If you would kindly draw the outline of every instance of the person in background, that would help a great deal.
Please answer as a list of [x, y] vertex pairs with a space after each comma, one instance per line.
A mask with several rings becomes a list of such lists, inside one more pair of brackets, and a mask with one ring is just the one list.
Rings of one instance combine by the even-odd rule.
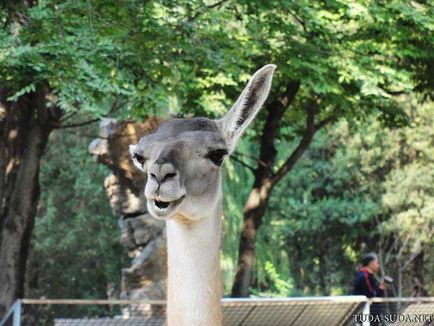
[[385, 297], [385, 283], [379, 283], [374, 274], [380, 270], [380, 266], [377, 255], [372, 252], [367, 254], [363, 257], [361, 261], [362, 265], [357, 274], [354, 284], [353, 295], [364, 295], [369, 298], [376, 297]]
[[[385, 297], [385, 283], [379, 283], [374, 274], [380, 271], [380, 266], [377, 255], [372, 252], [367, 254], [363, 257], [361, 262], [362, 264], [357, 274], [354, 284], [353, 295], [363, 295], [369, 298], [378, 297]], [[383, 311], [384, 311], [383, 303], [372, 303], [370, 306], [370, 326], [378, 326], [383, 325], [382, 320]]]

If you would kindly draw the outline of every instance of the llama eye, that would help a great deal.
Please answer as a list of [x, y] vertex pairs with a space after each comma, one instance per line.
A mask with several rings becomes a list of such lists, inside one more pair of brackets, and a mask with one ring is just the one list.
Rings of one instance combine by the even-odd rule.
[[227, 150], [223, 149], [217, 149], [219, 150], [214, 150], [210, 152], [206, 155], [206, 158], [210, 159], [215, 165], [219, 166], [222, 164], [224, 156], [228, 154]]
[[146, 160], [145, 157], [142, 156], [142, 155], [135, 153], [133, 155], [133, 159], [135, 159], [138, 163], [142, 165], [144, 164]]

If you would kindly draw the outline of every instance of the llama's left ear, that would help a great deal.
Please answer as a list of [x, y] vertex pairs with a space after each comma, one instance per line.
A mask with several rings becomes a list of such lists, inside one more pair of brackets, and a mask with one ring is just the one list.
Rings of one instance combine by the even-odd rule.
[[234, 105], [223, 118], [217, 121], [217, 123], [224, 137], [230, 153], [232, 153], [240, 137], [246, 128], [254, 118], [267, 97], [271, 86], [272, 78], [276, 66], [272, 64], [269, 64], [257, 71], [250, 80], [248, 84]]

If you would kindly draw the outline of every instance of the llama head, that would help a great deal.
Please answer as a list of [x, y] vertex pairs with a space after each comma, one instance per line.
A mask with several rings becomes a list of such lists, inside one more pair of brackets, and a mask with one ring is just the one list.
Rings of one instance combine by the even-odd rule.
[[218, 120], [202, 118], [172, 119], [162, 124], [156, 132], [145, 136], [135, 145], [130, 145], [130, 150], [134, 164], [147, 175], [145, 190], [145, 195], [149, 212], [156, 218], [163, 219], [172, 218], [176, 215], [190, 221], [198, 220], [208, 215], [211, 210], [221, 203], [221, 166], [225, 157], [232, 153], [242, 133], [253, 119], [268, 96], [270, 88], [275, 65], [266, 65], [254, 74], [236, 102], [224, 117]]

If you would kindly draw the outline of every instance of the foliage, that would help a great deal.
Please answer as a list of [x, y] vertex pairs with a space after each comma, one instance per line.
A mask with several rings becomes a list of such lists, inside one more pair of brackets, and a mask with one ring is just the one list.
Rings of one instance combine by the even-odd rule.
[[[399, 280], [413, 273], [412, 277], [427, 278], [421, 280], [427, 288], [428, 293], [433, 291], [431, 273], [417, 270], [426, 268], [428, 272], [433, 260], [434, 236], [434, 212], [433, 201], [434, 191], [433, 186], [434, 182], [433, 167], [434, 152], [433, 147], [434, 141], [432, 103], [422, 105], [414, 101], [407, 101], [407, 107], [414, 119], [413, 123], [407, 127], [391, 133], [387, 140], [386, 151], [395, 153], [394, 167], [385, 178], [384, 183], [385, 192], [382, 197], [385, 218], [381, 220], [379, 227], [384, 252], [384, 261], [390, 264], [390, 268]], [[416, 261], [422, 257], [422, 263], [418, 265]], [[401, 293], [400, 288], [396, 292]]]
[[[405, 109], [396, 94], [420, 92], [426, 98], [433, 97], [434, 7], [422, 1], [244, 1], [138, 1], [88, 0], [66, 1], [42, 0], [30, 8], [19, 7], [19, 15], [9, 13], [15, 4], [9, 0], [0, 11], [0, 85], [13, 92], [10, 102], [44, 84], [50, 91], [55, 105], [62, 109], [66, 118], [80, 111], [80, 117], [100, 118], [105, 115], [141, 119], [150, 114], [185, 116], [197, 115], [220, 116], [233, 103], [251, 73], [261, 65], [272, 62], [278, 66], [269, 101], [279, 99], [290, 81], [300, 81], [301, 86], [296, 98], [282, 120], [276, 143], [278, 151], [277, 169], [295, 146], [298, 135], [305, 130], [305, 108], [315, 102], [318, 119], [347, 120], [336, 125], [334, 129], [322, 132], [300, 164], [277, 187], [259, 235], [256, 293], [298, 294], [347, 292], [357, 255], [375, 242], [390, 246], [389, 239], [398, 239], [403, 255], [413, 255], [422, 245], [429, 246], [432, 221], [432, 135], [429, 127], [431, 107]], [[43, 165], [40, 216], [36, 223], [35, 250], [40, 266], [45, 272], [40, 275], [41, 295], [73, 297], [103, 297], [106, 284], [119, 278], [121, 252], [115, 243], [117, 228], [110, 216], [101, 182], [104, 172], [89, 161], [82, 138], [62, 132], [54, 135]], [[223, 265], [226, 289], [234, 269], [243, 205], [251, 188], [253, 178], [246, 167], [234, 161], [226, 165], [225, 210]], [[237, 154], [246, 165], [255, 166], [264, 112], [248, 133]], [[358, 132], [352, 128], [356, 123], [363, 126]], [[400, 126], [395, 131], [383, 126]]]
[[280, 184], [271, 200], [264, 225], [259, 234], [256, 270], [257, 280], [254, 293], [268, 296], [273, 284], [269, 266], [273, 266], [282, 280], [294, 285], [282, 295], [347, 294], [351, 292], [352, 279], [360, 258], [366, 251], [375, 251], [380, 253], [384, 267], [383, 273], [392, 274], [398, 281], [400, 265], [402, 269], [402, 284], [396, 284], [391, 290], [391, 295], [411, 295], [414, 273], [411, 267], [416, 256], [424, 251], [424, 265], [420, 273], [425, 276], [425, 287], [432, 292], [433, 280], [429, 272], [434, 253], [433, 248], [432, 194], [433, 190], [432, 169], [432, 145], [434, 141], [432, 130], [432, 104], [423, 104], [405, 97], [401, 101], [412, 120], [411, 126], [393, 129], [385, 129], [378, 123], [364, 124], [358, 128], [351, 128], [344, 122], [321, 134], [292, 172]]
[[[122, 101], [124, 115], [142, 116], [151, 113], [196, 113], [221, 114], [238, 93], [240, 86], [256, 67], [271, 61], [279, 66], [272, 98], [278, 96], [286, 81], [301, 80], [303, 85], [299, 100], [302, 103], [318, 95], [321, 99], [321, 112], [325, 117], [333, 111], [355, 119], [366, 116], [374, 110], [379, 110], [387, 123], [402, 123], [406, 117], [390, 100], [392, 92], [405, 92], [422, 84], [416, 68], [432, 61], [432, 7], [421, 3], [396, 1], [385, 4], [374, 2], [299, 2], [281, 1], [224, 3], [216, 8], [208, 8], [206, 3], [192, 1], [140, 3], [136, 1], [67, 1], [62, 3], [46, 0], [25, 12], [25, 24], [17, 25], [3, 11], [0, 47], [0, 73], [2, 83], [17, 91], [11, 100], [35, 88], [35, 84], [46, 83], [57, 95], [57, 105], [66, 110], [81, 110], [99, 116], [107, 114], [112, 103], [117, 99]], [[293, 115], [304, 108], [298, 104], [285, 121], [295, 123], [298, 117]], [[397, 31], [391, 39], [389, 32], [392, 28]]]
[[[251, 171], [234, 159], [230, 159], [225, 162], [223, 189], [224, 197], [224, 221], [222, 226], [223, 242], [221, 257], [222, 278], [223, 282], [224, 294], [228, 296], [233, 280], [233, 276], [236, 265], [237, 257], [238, 253], [239, 235], [243, 217], [242, 210], [242, 204], [246, 201], [253, 178]], [[240, 155], [250, 152], [254, 146], [248, 141], [241, 139], [238, 148], [238, 155], [234, 158], [243, 158], [243, 161], [249, 161], [249, 159]]]
[[72, 134], [55, 132], [50, 139], [50, 148], [42, 160], [41, 185], [43, 191], [34, 233], [34, 260], [37, 273], [37, 287], [32, 295], [53, 298], [107, 298], [107, 290], [110, 283], [116, 284], [119, 290], [121, 268], [125, 263], [126, 255], [119, 242], [119, 231], [116, 219], [112, 214], [102, 182], [107, 172], [103, 166], [94, 162], [87, 151], [88, 138], [82, 135], [95, 129], [87, 127], [87, 130], [78, 130]]

